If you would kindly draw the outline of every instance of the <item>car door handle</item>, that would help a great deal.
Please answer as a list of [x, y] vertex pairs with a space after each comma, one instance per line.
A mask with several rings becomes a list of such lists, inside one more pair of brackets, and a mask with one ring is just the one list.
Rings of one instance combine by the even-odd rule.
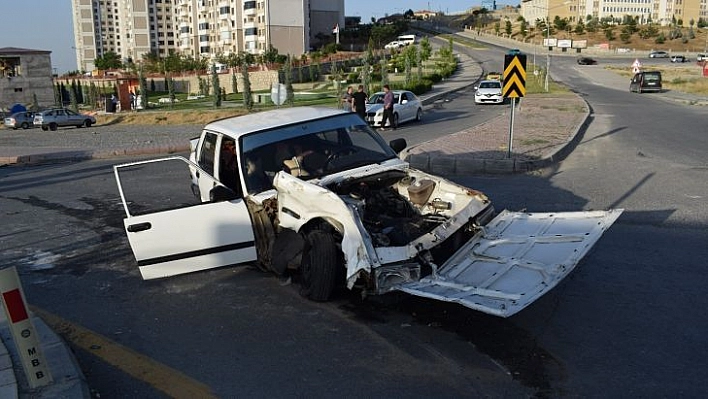
[[127, 229], [128, 232], [136, 232], [148, 230], [152, 227], [150, 222], [142, 222], [144, 223], [140, 223], [128, 226]]

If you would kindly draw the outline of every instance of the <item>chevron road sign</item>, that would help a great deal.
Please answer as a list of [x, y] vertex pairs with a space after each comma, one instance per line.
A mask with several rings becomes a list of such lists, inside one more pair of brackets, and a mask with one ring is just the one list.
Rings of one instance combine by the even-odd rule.
[[504, 81], [502, 93], [505, 98], [517, 98], [524, 97], [526, 90], [525, 86], [526, 76], [526, 55], [518, 53], [516, 54], [505, 54], [504, 71]]

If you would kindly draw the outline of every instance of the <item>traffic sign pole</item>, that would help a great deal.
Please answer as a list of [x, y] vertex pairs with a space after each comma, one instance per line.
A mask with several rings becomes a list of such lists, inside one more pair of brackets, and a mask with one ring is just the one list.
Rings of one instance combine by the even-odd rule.
[[514, 116], [515, 108], [515, 102], [516, 98], [511, 98], [511, 108], [510, 117], [509, 138], [509, 142], [508, 147], [507, 158], [511, 158], [512, 149], [513, 137]]
[[509, 138], [507, 158], [511, 158], [513, 142], [513, 129], [516, 99], [524, 97], [526, 90], [525, 86], [526, 74], [526, 55], [518, 52], [505, 55], [504, 72], [503, 76], [504, 80], [502, 93], [504, 98], [510, 98], [511, 108], [510, 117]]

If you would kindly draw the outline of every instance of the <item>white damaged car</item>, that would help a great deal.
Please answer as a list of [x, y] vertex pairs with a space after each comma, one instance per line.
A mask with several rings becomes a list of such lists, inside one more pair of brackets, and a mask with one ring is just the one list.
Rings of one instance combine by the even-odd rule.
[[[604, 232], [621, 215], [622, 210], [550, 213], [496, 212], [485, 194], [412, 168], [397, 155], [407, 144], [399, 138], [388, 144], [354, 113], [322, 108], [297, 107], [257, 113], [215, 121], [207, 125], [198, 139], [193, 140], [191, 159], [176, 156], [113, 166], [126, 216], [123, 225], [144, 280], [249, 262], [281, 276], [290, 276], [301, 285], [301, 295], [317, 301], [329, 300], [338, 286], [361, 290], [362, 294], [373, 295], [396, 291], [455, 303], [504, 318], [528, 306], [568, 275]], [[167, 164], [177, 163], [193, 181], [184, 183], [190, 202], [164, 193], [168, 182], [152, 174], [148, 169], [168, 170]], [[131, 198], [153, 188], [159, 194], [145, 197], [158, 205], [153, 209]]]

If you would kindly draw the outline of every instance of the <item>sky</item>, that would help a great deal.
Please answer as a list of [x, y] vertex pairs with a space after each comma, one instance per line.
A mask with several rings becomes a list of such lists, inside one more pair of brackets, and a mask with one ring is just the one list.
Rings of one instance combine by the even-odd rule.
[[[52, 66], [59, 74], [76, 69], [76, 59], [74, 47], [71, 0], [20, 0], [12, 2], [11, 13], [8, 7], [2, 7], [0, 14], [0, 47], [16, 47], [51, 51]], [[375, 0], [345, 0], [345, 15], [362, 17], [362, 23], [370, 23], [371, 17], [380, 18], [388, 14], [402, 13], [409, 9], [416, 11], [424, 9], [449, 13], [460, 11], [479, 5], [482, 1], [438, 0], [429, 1], [409, 0], [390, 0], [383, 2]], [[0, 4], [6, 5], [11, 0], [0, 0]]]

